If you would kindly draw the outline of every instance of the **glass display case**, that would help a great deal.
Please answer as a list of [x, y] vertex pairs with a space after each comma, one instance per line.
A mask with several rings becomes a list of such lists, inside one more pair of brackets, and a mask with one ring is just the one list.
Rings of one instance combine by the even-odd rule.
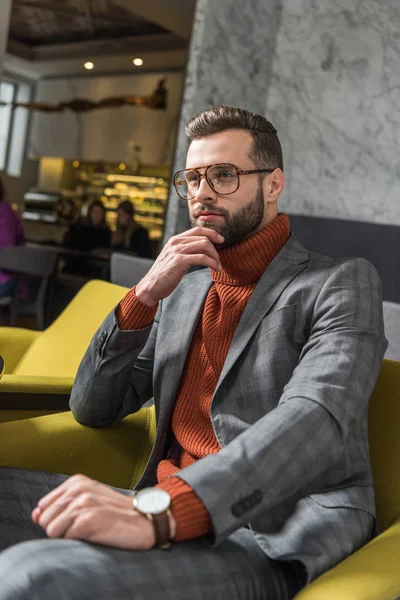
[[82, 195], [85, 199], [82, 210], [83, 215], [92, 200], [98, 199], [102, 201], [107, 210], [107, 222], [113, 231], [116, 226], [117, 209], [120, 202], [127, 200], [131, 201], [135, 208], [135, 218], [139, 224], [145, 227], [148, 231], [150, 239], [158, 242], [162, 240], [166, 207], [168, 195], [168, 180], [162, 177], [157, 177], [119, 173], [105, 173], [93, 172], [83, 184], [81, 180]]
[[[101, 161], [86, 161], [58, 159], [57, 180], [46, 178], [47, 170], [52, 176], [54, 170], [47, 157], [40, 160], [41, 167], [38, 187], [29, 189], [25, 195], [23, 216], [29, 239], [37, 240], [54, 240], [59, 244], [71, 223], [86, 215], [91, 201], [100, 200], [107, 210], [107, 222], [112, 230], [116, 229], [117, 209], [122, 201], [130, 200], [135, 208], [135, 218], [139, 224], [147, 229], [153, 248], [154, 256], [159, 251], [163, 235], [169, 185], [169, 165], [152, 165], [113, 163]], [[44, 187], [49, 182], [54, 186], [50, 189]]]

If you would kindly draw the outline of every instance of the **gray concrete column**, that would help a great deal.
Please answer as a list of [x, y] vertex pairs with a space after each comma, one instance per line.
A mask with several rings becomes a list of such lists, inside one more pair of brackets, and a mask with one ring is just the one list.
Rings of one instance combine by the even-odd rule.
[[1, 0], [0, 5], [0, 79], [3, 74], [4, 62], [4, 58], [6, 50], [7, 45], [9, 25], [11, 10], [12, 0]]
[[[184, 167], [189, 143], [184, 133], [184, 126], [188, 119], [204, 108], [220, 104], [241, 106], [264, 115], [267, 92], [269, 88], [276, 37], [280, 24], [281, 0], [248, 0], [241, 2], [234, 0], [197, 0], [184, 88], [173, 168], [174, 172]], [[187, 229], [189, 225], [187, 203], [179, 199], [171, 184], [164, 237], [164, 243], [173, 235]]]

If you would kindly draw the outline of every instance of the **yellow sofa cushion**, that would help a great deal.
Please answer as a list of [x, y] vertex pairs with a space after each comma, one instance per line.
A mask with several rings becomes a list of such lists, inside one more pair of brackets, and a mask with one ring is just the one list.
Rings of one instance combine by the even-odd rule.
[[399, 475], [400, 455], [400, 437], [399, 433], [400, 421], [400, 362], [389, 360], [384, 360], [376, 386], [370, 400], [369, 409], [369, 440], [378, 520], [382, 529], [387, 528], [400, 514], [400, 479]]
[[93, 335], [109, 312], [113, 309], [127, 292], [127, 288], [115, 285], [108, 282], [94, 280], [87, 283], [79, 292], [63, 312], [52, 325], [38, 335], [14, 370], [15, 375], [56, 377], [75, 377], [79, 365]]
[[400, 579], [399, 575], [400, 553], [400, 523], [395, 523], [389, 529], [333, 568], [318, 578], [297, 595], [294, 600], [396, 600], [400, 594]]
[[14, 372], [22, 358], [32, 344], [42, 332], [27, 329], [10, 327], [0, 327], [0, 353], [4, 360], [4, 374], [10, 374]]
[[81, 473], [105, 483], [127, 489], [134, 487], [146, 465], [154, 441], [156, 428], [154, 406], [130, 415], [118, 423], [106, 428], [90, 428], [77, 423], [70, 412], [50, 415], [4, 423], [0, 423], [0, 466], [16, 467], [62, 473], [69, 475]]

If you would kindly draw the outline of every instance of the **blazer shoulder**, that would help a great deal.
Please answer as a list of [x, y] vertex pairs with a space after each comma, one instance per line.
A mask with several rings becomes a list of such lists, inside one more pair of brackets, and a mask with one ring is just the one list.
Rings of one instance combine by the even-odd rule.
[[378, 273], [374, 265], [366, 259], [358, 256], [336, 257], [337, 258], [330, 257], [317, 253], [309, 251], [309, 266], [316, 269], [323, 268], [328, 272], [334, 272], [338, 270], [344, 271], [355, 270], [364, 273], [374, 273], [379, 277]]

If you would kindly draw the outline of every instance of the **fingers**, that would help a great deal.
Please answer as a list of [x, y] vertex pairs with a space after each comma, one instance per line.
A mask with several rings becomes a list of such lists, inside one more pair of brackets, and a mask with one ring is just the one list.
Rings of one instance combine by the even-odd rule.
[[69, 509], [63, 511], [59, 514], [54, 517], [45, 527], [41, 525], [45, 530], [49, 538], [63, 537], [65, 533], [71, 526], [74, 523], [75, 519], [79, 513], [77, 510], [73, 510], [71, 506]]
[[220, 259], [218, 252], [214, 246], [208, 238], [202, 237], [197, 236], [195, 237], [187, 238], [183, 238], [179, 243], [179, 249], [182, 254], [197, 254], [202, 253], [207, 255], [214, 260], [217, 265], [221, 267]]
[[201, 227], [197, 226], [173, 237], [177, 238], [184, 237], [200, 236], [207, 237], [211, 242], [216, 243], [222, 243], [224, 240], [223, 236], [215, 230], [211, 228]]
[[67, 490], [75, 489], [77, 493], [84, 491], [84, 486], [90, 486], [98, 483], [83, 475], [75, 475], [70, 477], [57, 487], [39, 500], [38, 506], [41, 510], [45, 509], [64, 493]]
[[31, 517], [33, 521], [36, 525], [39, 525], [39, 518], [41, 514], [41, 510], [37, 507], [32, 511], [31, 516]]
[[205, 266], [220, 272], [222, 268], [218, 252], [213, 244], [222, 243], [225, 238], [215, 230], [201, 227], [196, 227], [191, 230], [172, 237], [164, 247], [150, 270], [136, 286], [136, 295], [138, 299], [148, 306], [153, 306], [162, 299], [170, 295], [180, 282], [182, 278], [191, 266]]
[[220, 271], [222, 268], [220, 264], [216, 262], [216, 260], [205, 254], [192, 254], [188, 256], [188, 267], [197, 265], [202, 266], [208, 267], [216, 271]]
[[37, 507], [32, 512], [32, 520], [44, 529], [49, 537], [62, 537], [65, 531], [70, 527], [75, 515], [93, 507], [105, 505], [116, 508], [131, 508], [131, 498], [85, 476], [78, 475], [70, 478], [40, 500]]

